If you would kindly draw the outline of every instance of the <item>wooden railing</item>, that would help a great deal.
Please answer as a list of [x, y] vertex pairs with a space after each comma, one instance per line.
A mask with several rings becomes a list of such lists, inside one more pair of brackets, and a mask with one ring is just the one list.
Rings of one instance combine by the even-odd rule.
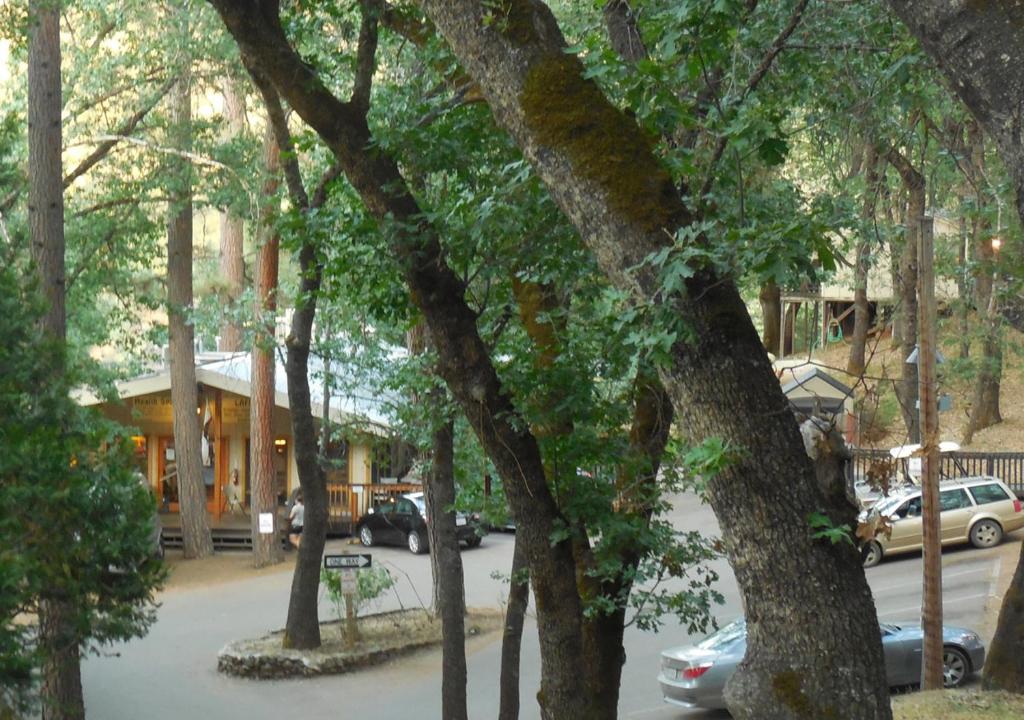
[[359, 484], [327, 483], [328, 501], [328, 526], [330, 532], [352, 534], [355, 525], [361, 517], [367, 513], [369, 509], [403, 494], [422, 491], [422, 486], [417, 484]]

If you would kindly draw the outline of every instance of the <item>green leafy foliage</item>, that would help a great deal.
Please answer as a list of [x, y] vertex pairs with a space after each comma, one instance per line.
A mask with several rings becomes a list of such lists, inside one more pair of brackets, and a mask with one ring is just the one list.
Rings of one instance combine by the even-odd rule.
[[85, 649], [142, 635], [155, 619], [155, 593], [166, 575], [154, 547], [155, 501], [136, 475], [129, 432], [79, 405], [69, 396], [77, 372], [66, 369], [62, 349], [41, 339], [35, 321], [40, 307], [17, 281], [14, 266], [0, 269], [0, 330], [6, 339], [0, 350], [0, 436], [5, 451], [0, 456], [0, 505], [7, 509], [0, 517], [0, 691], [17, 704], [25, 700], [34, 669], [41, 660], [42, 649], [35, 645], [34, 617], [40, 602], [48, 599], [64, 601], [73, 613], [74, 642]]
[[816, 540], [827, 540], [832, 544], [855, 544], [852, 535], [852, 529], [847, 525], [836, 525], [830, 517], [820, 512], [811, 512], [806, 519], [811, 530], [811, 537]]
[[[362, 612], [368, 607], [378, 605], [381, 600], [381, 596], [395, 585], [394, 579], [386, 567], [373, 566], [355, 570], [357, 582], [357, 590], [353, 597], [355, 605], [354, 609], [357, 615]], [[343, 622], [346, 616], [345, 596], [342, 590], [342, 572], [323, 568], [321, 572], [321, 581], [332, 604], [339, 623]]]

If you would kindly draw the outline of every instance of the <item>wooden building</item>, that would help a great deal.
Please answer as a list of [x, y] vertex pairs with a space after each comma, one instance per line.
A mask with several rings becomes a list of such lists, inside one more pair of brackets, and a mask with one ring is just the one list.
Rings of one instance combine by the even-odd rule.
[[844, 435], [848, 443], [853, 443], [856, 437], [857, 421], [853, 389], [844, 384], [828, 373], [825, 368], [810, 361], [798, 359], [775, 360], [773, 367], [782, 387], [783, 392], [793, 410], [798, 413], [831, 419]]
[[[779, 358], [807, 353], [811, 350], [852, 337], [854, 321], [855, 269], [849, 262], [840, 262], [835, 272], [827, 275], [820, 285], [783, 289], [780, 295], [780, 347], [767, 349]], [[866, 288], [872, 332], [886, 332], [892, 321], [893, 311], [899, 302], [897, 280], [899, 259], [892, 257], [888, 246], [873, 244]], [[961, 245], [969, 240], [961, 236], [958, 221], [937, 210], [933, 215], [936, 253], [955, 258]], [[940, 274], [936, 276], [935, 293], [940, 309], [959, 298], [959, 292], [955, 278]], [[971, 249], [965, 251], [970, 258]]]
[[[329, 403], [324, 403], [323, 365], [311, 357], [310, 386], [313, 412], [319, 428], [325, 409], [340, 439], [329, 444], [327, 473], [333, 529], [344, 531], [369, 507], [373, 497], [380, 496], [377, 485], [392, 493], [409, 487], [397, 480], [407, 472], [412, 462], [408, 447], [394, 436], [373, 392], [361, 387], [357, 392], [338, 376], [343, 370], [332, 366], [330, 388], [347, 388], [344, 392], [333, 391]], [[251, 360], [250, 353], [207, 353], [197, 356], [196, 377], [198, 392], [197, 421], [202, 427], [201, 462], [208, 508], [214, 527], [231, 524], [226, 516], [236, 514], [235, 525], [246, 526], [250, 489], [250, 426]], [[98, 406], [105, 415], [135, 430], [139, 467], [150, 483], [167, 527], [175, 523], [178, 501], [169, 368], [164, 369], [117, 384], [119, 400], [110, 403], [85, 392], [78, 399], [83, 405]], [[277, 362], [275, 382], [275, 407], [272, 420], [275, 453], [276, 489], [280, 506], [284, 506], [299, 486], [285, 372]], [[228, 487], [237, 475], [241, 508], [228, 506], [234, 491]]]

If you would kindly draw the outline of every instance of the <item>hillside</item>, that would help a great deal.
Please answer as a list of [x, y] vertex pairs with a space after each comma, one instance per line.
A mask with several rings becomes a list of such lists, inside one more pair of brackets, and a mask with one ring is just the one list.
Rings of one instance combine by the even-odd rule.
[[[887, 335], [879, 339], [869, 338], [868, 352], [870, 359], [863, 384], [858, 379], [844, 373], [850, 345], [847, 340], [834, 343], [812, 354], [813, 361], [824, 366], [838, 379], [855, 388], [856, 396], [867, 409], [864, 415], [876, 418], [873, 429], [867, 433], [861, 444], [869, 447], [889, 448], [907, 441], [891, 381], [899, 378], [907, 350], [891, 350], [890, 339]], [[970, 445], [964, 445], [964, 449], [980, 451], [1024, 451], [1024, 334], [1007, 326], [1000, 399], [1003, 422], [976, 433]], [[947, 362], [940, 366], [940, 393], [949, 394], [953, 401], [952, 410], [940, 413], [941, 439], [961, 442], [968, 419], [967, 413], [973, 396], [973, 377], [959, 359], [959, 340], [955, 321], [943, 318], [939, 328], [940, 345]], [[981, 352], [976, 342], [971, 349], [971, 355]]]

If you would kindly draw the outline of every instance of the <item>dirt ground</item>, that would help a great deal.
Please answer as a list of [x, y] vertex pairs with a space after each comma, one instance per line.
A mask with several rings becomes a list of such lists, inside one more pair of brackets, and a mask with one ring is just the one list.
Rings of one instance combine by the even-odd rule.
[[893, 697], [893, 712], [894, 720], [1017, 720], [1024, 716], [1024, 696], [1002, 693], [991, 693], [970, 689], [968, 690], [919, 692], [899, 695]]
[[[1000, 395], [1000, 404], [1003, 422], [976, 433], [971, 444], [963, 448], [974, 451], [1014, 451], [1024, 449], [1024, 334], [1007, 327]], [[890, 338], [885, 337], [878, 339], [869, 338], [867, 351], [869, 360], [863, 383], [844, 372], [850, 348], [848, 341], [831, 344], [810, 357], [846, 385], [854, 387], [858, 398], [863, 397], [866, 388], [898, 379], [907, 351], [890, 349]], [[961, 442], [968, 420], [968, 413], [973, 397], [973, 381], [950, 371], [944, 373], [940, 365], [940, 392], [952, 396], [953, 406], [950, 411], [939, 413], [941, 439]], [[954, 322], [946, 320], [940, 322], [939, 335], [940, 347], [949, 367], [960, 351]], [[898, 413], [886, 427], [887, 432], [866, 445], [886, 449], [906, 442], [905, 429]], [[979, 347], [971, 347], [971, 354], [981, 352]]]
[[199, 587], [209, 587], [230, 583], [244, 579], [286, 573], [290, 576], [294, 571], [296, 552], [286, 552], [282, 563], [258, 569], [253, 568], [251, 552], [244, 551], [229, 551], [219, 552], [211, 557], [195, 560], [184, 561], [180, 550], [168, 550], [165, 562], [170, 572], [167, 583], [161, 595], [189, 590]]

